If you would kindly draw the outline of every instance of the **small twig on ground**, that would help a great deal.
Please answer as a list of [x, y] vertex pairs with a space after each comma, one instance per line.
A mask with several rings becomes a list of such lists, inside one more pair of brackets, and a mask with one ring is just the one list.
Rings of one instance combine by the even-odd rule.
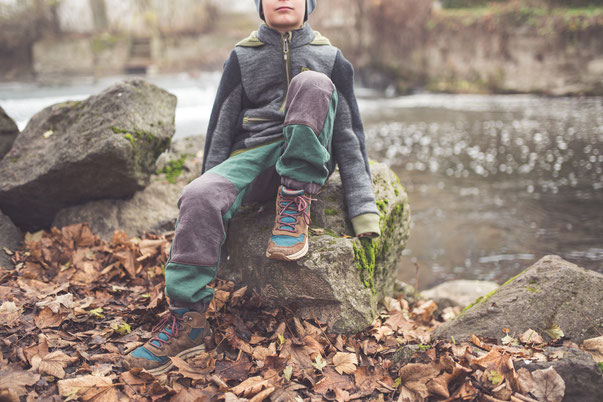
[[594, 324], [590, 318], [583, 313], [585, 312], [581, 312], [581, 314], [589, 323], [593, 329], [597, 332], [599, 336], [603, 336], [603, 335], [599, 330]]
[[216, 375], [215, 374], [210, 377], [210, 380], [215, 384], [221, 389], [229, 389], [230, 387], [221, 379]]

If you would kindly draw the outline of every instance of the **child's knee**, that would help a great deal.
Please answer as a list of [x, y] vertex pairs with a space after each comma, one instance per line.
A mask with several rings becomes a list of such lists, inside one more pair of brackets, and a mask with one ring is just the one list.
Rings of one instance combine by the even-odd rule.
[[185, 186], [182, 191], [178, 203], [179, 208], [185, 205], [207, 204], [208, 207], [214, 205], [219, 209], [225, 208], [223, 204], [231, 204], [237, 196], [237, 192], [233, 183], [227, 179], [212, 173], [207, 173], [194, 180]]
[[334, 85], [329, 77], [323, 73], [314, 71], [304, 71], [294, 77], [291, 81], [291, 89], [295, 90], [302, 87], [315, 88], [333, 88]]

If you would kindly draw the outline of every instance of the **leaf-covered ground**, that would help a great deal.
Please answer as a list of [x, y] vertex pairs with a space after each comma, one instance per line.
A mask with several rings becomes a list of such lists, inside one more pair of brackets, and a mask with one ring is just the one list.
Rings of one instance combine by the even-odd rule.
[[[208, 352], [187, 360], [174, 358], [175, 369], [157, 378], [139, 369], [127, 371], [122, 366], [122, 357], [150, 338], [150, 329], [168, 307], [163, 292], [162, 268], [167, 259], [172, 234], [160, 236], [148, 235], [143, 239], [129, 239], [124, 233], [116, 233], [110, 243], [100, 240], [85, 224], [73, 226], [27, 235], [24, 250], [3, 250], [11, 256], [16, 266], [0, 270], [0, 393], [0, 400], [81, 400], [85, 401], [160, 400], [190, 401], [223, 399], [228, 401], [389, 400], [407, 401], [428, 400], [530, 401], [535, 400], [561, 401], [566, 387], [563, 380], [552, 368], [531, 373], [525, 369], [515, 370], [513, 361], [517, 359], [545, 360], [543, 338], [532, 330], [515, 338], [501, 331], [501, 340], [487, 340], [474, 336], [471, 343], [430, 340], [430, 333], [443, 319], [452, 317], [459, 310], [449, 309], [440, 312], [433, 301], [417, 301], [410, 305], [402, 296], [385, 298], [380, 315], [369, 329], [352, 337], [331, 333], [326, 325], [316, 320], [302, 321], [288, 308], [267, 308], [259, 297], [243, 288], [237, 290], [232, 282], [215, 281], [216, 297], [207, 312], [214, 334], [206, 339]], [[601, 337], [591, 341], [591, 353], [603, 353]], [[578, 347], [559, 338], [554, 343]]]

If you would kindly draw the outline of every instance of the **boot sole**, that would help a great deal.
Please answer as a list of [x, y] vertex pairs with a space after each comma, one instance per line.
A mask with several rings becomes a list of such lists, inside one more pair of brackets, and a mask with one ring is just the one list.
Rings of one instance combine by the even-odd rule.
[[[183, 351], [177, 354], [176, 356], [184, 359], [190, 357], [197, 355], [205, 350], [205, 346], [206, 345], [202, 344]], [[156, 368], [150, 369], [145, 369], [143, 370], [155, 376], [163, 374], [171, 370], [174, 365], [170, 358], [165, 364]]]
[[286, 261], [294, 261], [298, 260], [307, 254], [309, 247], [309, 241], [306, 239], [304, 246], [301, 250], [295, 253], [290, 255], [286, 255], [282, 253], [276, 252], [270, 253], [268, 249], [266, 252], [266, 257], [273, 259], [276, 259]]

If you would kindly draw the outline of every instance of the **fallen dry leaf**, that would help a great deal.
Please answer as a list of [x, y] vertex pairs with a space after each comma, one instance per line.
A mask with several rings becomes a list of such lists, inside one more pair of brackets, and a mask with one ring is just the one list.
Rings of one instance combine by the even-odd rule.
[[338, 373], [341, 374], [345, 373], [348, 374], [352, 374], [356, 371], [356, 367], [358, 363], [357, 359], [356, 354], [352, 353], [338, 352], [333, 356], [333, 363]]
[[243, 381], [248, 377], [252, 364], [250, 360], [245, 356], [247, 355], [242, 355], [238, 361], [222, 360], [217, 361], [215, 365], [215, 374], [224, 380], [228, 381], [229, 380]]
[[87, 376], [78, 377], [71, 379], [58, 380], [59, 393], [65, 397], [80, 398], [84, 401], [95, 401], [110, 402], [117, 401], [117, 395], [112, 380], [109, 378], [92, 375], [85, 375]]
[[399, 311], [401, 312], [403, 310], [400, 301], [394, 298], [387, 296], [385, 296], [382, 301], [383, 304], [388, 312], [389, 313], [391, 313], [395, 311]]
[[426, 398], [429, 394], [426, 383], [435, 378], [440, 372], [439, 368], [434, 364], [411, 363], [402, 367], [399, 372], [402, 384], [422, 398]]
[[208, 374], [207, 372], [204, 372], [204, 370], [193, 367], [179, 357], [175, 356], [170, 358], [172, 362], [178, 369], [178, 373], [182, 375], [187, 378], [195, 380], [207, 380]]
[[32, 368], [42, 374], [47, 374], [61, 379], [65, 377], [65, 373], [64, 369], [78, 360], [78, 357], [71, 357], [59, 350], [47, 354], [42, 357], [38, 355], [33, 356], [31, 360]]
[[14, 325], [18, 324], [22, 313], [22, 308], [16, 306], [15, 302], [9, 301], [4, 301], [0, 307], [0, 325], [5, 325], [9, 327], [13, 327]]
[[519, 336], [519, 340], [523, 343], [526, 344], [530, 343], [531, 344], [540, 344], [544, 342], [542, 337], [535, 331], [531, 329], [529, 329]]
[[238, 385], [232, 388], [232, 392], [238, 396], [242, 396], [247, 397], [252, 396], [258, 393], [263, 389], [271, 385], [270, 381], [264, 379], [260, 376], [255, 376], [247, 379]]
[[38, 314], [35, 319], [35, 323], [37, 327], [41, 329], [58, 327], [63, 321], [67, 315], [66, 313], [54, 313], [50, 307], [46, 306]]
[[10, 366], [0, 369], [0, 391], [9, 390], [17, 396], [24, 396], [27, 392], [26, 386], [30, 386], [36, 383], [40, 379], [40, 375], [25, 371], [18, 367]]
[[534, 384], [531, 392], [539, 401], [550, 402], [561, 402], [565, 394], [565, 383], [563, 379], [555, 370], [551, 365], [548, 369], [536, 370], [532, 373]]
[[41, 301], [35, 304], [37, 307], [42, 308], [48, 306], [51, 310], [55, 314], [60, 312], [61, 305], [67, 308], [67, 309], [71, 309], [75, 307], [73, 296], [70, 292], [66, 294], [57, 296], [56, 297]]
[[533, 388], [534, 383], [531, 372], [526, 368], [520, 368], [517, 372], [520, 391], [524, 394], [530, 393]]
[[326, 367], [323, 372], [324, 377], [315, 384], [314, 389], [315, 392], [323, 395], [327, 393], [336, 389], [344, 390], [348, 390], [354, 388], [354, 385], [351, 379], [347, 376], [341, 375], [334, 370], [330, 367]]
[[581, 346], [582, 349], [588, 352], [592, 355], [595, 362], [599, 363], [603, 362], [603, 336], [599, 336], [599, 337], [588, 339], [583, 342]]
[[433, 313], [437, 310], [437, 306], [433, 300], [422, 302], [419, 306], [415, 307], [412, 311], [413, 316], [419, 320], [425, 323], [430, 322], [433, 318]]
[[550, 328], [545, 329], [545, 333], [555, 340], [561, 338], [565, 336], [563, 330], [560, 328], [558, 324], [554, 324], [549, 327]]
[[401, 311], [394, 311], [386, 321], [384, 325], [389, 326], [393, 331], [401, 332], [405, 331], [407, 332], [412, 330], [415, 326], [415, 324], [404, 316], [404, 313]]
[[250, 399], [250, 402], [260, 402], [264, 401], [267, 397], [273, 393], [275, 389], [275, 387], [269, 387], [260, 392]]

